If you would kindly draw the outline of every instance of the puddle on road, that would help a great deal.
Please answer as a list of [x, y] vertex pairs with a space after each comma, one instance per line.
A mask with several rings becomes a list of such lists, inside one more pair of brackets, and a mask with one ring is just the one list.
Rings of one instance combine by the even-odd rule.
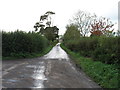
[[16, 83], [20, 81], [16, 78], [12, 78], [14, 79], [2, 79], [4, 82], [12, 84], [10, 83]]
[[48, 79], [46, 78], [44, 73], [45, 71], [45, 69], [44, 62], [39, 62], [38, 66], [33, 66], [35, 65], [31, 66], [33, 65], [27, 67], [34, 67], [34, 74], [32, 76], [33, 79], [35, 79], [34, 84], [33, 82], [34, 85], [35, 86], [31, 88], [44, 88], [43, 82], [45, 82], [43, 81]]
[[6, 80], [9, 82], [13, 82], [14, 83], [18, 81], [19, 80], [10, 79]]
[[57, 45], [52, 48], [52, 49], [48, 54], [44, 55], [44, 59], [56, 59], [60, 60], [64, 59], [68, 60], [69, 58], [66, 52], [60, 47], [60, 43], [57, 44]]
[[29, 65], [25, 67], [32, 68], [36, 68], [36, 65]]

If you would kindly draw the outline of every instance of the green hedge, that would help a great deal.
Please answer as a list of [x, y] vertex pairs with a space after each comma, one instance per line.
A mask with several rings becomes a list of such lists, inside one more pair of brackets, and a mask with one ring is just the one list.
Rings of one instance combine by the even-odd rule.
[[3, 30], [2, 35], [2, 55], [3, 57], [12, 56], [18, 56], [16, 57], [23, 56], [23, 58], [25, 54], [29, 54], [27, 55], [34, 53], [41, 52], [45, 51], [44, 50], [49, 44], [48, 40], [43, 36], [39, 35], [39, 34], [34, 32], [30, 32], [26, 33], [27, 32], [19, 31], [18, 30], [14, 32], [4, 32]]
[[63, 44], [68, 48], [73, 51], [75, 52], [79, 52], [80, 54], [84, 56], [91, 57], [95, 60], [96, 60], [106, 63], [111, 64], [115, 64], [119, 62], [120, 54], [120, 37], [80, 37], [76, 40], [75, 40], [71, 38], [68, 39], [70, 40], [67, 40], [64, 38]]

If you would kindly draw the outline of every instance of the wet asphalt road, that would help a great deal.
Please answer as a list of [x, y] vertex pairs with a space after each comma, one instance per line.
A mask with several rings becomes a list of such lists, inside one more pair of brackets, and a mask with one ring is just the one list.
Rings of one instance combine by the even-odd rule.
[[99, 88], [101, 87], [94, 82], [81, 70], [80, 69], [78, 70], [64, 50], [62, 50], [58, 43], [57, 45], [53, 47], [53, 48], [49, 53], [42, 57], [30, 59], [9, 60], [4, 60], [2, 66], [2, 87], [5, 88], [30, 88], [34, 89], [39, 88]]

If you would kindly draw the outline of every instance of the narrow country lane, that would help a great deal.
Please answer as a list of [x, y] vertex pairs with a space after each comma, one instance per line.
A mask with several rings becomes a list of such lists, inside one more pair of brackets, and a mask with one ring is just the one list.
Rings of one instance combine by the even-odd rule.
[[42, 57], [30, 59], [9, 60], [4, 60], [2, 65], [2, 84], [3, 88], [30, 88], [34, 89], [39, 88], [100, 88], [100, 86], [99, 86], [94, 82], [86, 75], [85, 74], [82, 70], [78, 70], [64, 50], [61, 48], [59, 43], [55, 46], [54, 46], [52, 50], [47, 54]]

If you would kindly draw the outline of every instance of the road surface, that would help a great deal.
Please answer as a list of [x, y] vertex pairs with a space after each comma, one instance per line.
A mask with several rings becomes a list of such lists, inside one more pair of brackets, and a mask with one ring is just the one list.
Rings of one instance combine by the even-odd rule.
[[94, 82], [86, 75], [85, 74], [82, 70], [76, 68], [76, 67], [64, 50], [61, 48], [59, 44], [55, 45], [52, 50], [47, 54], [42, 57], [35, 58], [31, 59], [27, 59], [11, 60], [5, 60], [3, 61], [2, 72], [2, 87], [5, 88], [30, 88], [34, 89], [41, 88], [99, 88], [101, 87]]

